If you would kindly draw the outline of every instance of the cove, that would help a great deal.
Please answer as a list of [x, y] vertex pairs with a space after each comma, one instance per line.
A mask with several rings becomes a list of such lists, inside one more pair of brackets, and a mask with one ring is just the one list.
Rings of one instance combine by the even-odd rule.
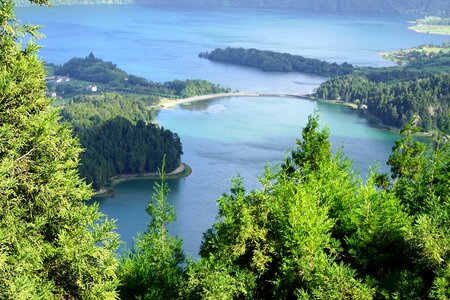
[[[177, 235], [183, 239], [185, 252], [196, 258], [201, 241], [202, 233], [212, 225], [217, 212], [216, 200], [231, 187], [230, 179], [238, 174], [244, 178], [247, 189], [259, 188], [258, 177], [262, 175], [265, 164], [274, 165], [281, 163], [288, 150], [295, 147], [295, 140], [301, 136], [301, 130], [310, 114], [316, 111], [320, 114], [321, 125], [329, 127], [334, 152], [343, 147], [345, 155], [354, 161], [354, 168], [361, 171], [362, 176], [366, 175], [369, 167], [378, 162], [382, 170], [389, 171], [385, 164], [397, 135], [397, 134], [372, 127], [366, 119], [359, 116], [348, 107], [296, 98], [276, 98], [264, 97], [240, 98], [226, 98], [197, 102], [171, 110], [162, 110], [156, 119], [162, 126], [178, 132], [183, 143], [184, 154], [182, 159], [192, 167], [193, 173], [187, 178], [169, 181], [171, 192], [167, 200], [175, 206], [177, 219], [170, 229], [172, 234]], [[134, 180], [116, 185], [114, 195], [110, 197], [99, 199], [101, 210], [110, 217], [118, 220], [118, 231], [127, 247], [131, 246], [136, 232], [143, 232], [148, 219], [145, 210], [152, 193], [153, 180]]]
[[[294, 73], [287, 74], [269, 73], [242, 67], [230, 66], [198, 58], [198, 53], [221, 47], [242, 47], [285, 52], [332, 61], [368, 66], [385, 66], [393, 64], [376, 53], [425, 44], [440, 44], [447, 39], [443, 36], [422, 34], [408, 30], [408, 21], [415, 20], [418, 16], [390, 15], [352, 15], [297, 11], [263, 10], [236, 8], [204, 9], [175, 8], [162, 8], [146, 6], [96, 6], [29, 7], [16, 9], [17, 16], [25, 23], [42, 24], [46, 38], [38, 42], [45, 47], [38, 53], [45, 61], [61, 64], [74, 57], [85, 57], [91, 52], [105, 60], [112, 61], [127, 72], [160, 82], [176, 79], [200, 78], [245, 92], [309, 93], [323, 81], [324, 77]], [[330, 127], [334, 151], [343, 145], [345, 154], [354, 161], [354, 167], [366, 174], [368, 167], [378, 160], [382, 169], [397, 135], [373, 127], [365, 120], [346, 107], [292, 98], [229, 98], [202, 102], [168, 111], [161, 111], [156, 120], [165, 127], [179, 134], [183, 143], [184, 155], [182, 159], [194, 169], [190, 177], [169, 182], [172, 190], [168, 200], [175, 206], [178, 219], [171, 228], [171, 232], [183, 238], [186, 252], [195, 257], [204, 231], [212, 225], [217, 212], [216, 199], [230, 188], [230, 177], [239, 174], [244, 177], [248, 189], [259, 187], [257, 177], [261, 175], [265, 164], [280, 163], [290, 147], [294, 147], [308, 116], [315, 110], [319, 111], [322, 124]], [[148, 219], [145, 210], [152, 191], [153, 180], [137, 180], [117, 184], [114, 197], [100, 199], [100, 209], [110, 218], [117, 219], [119, 232], [126, 246], [130, 247], [136, 233], [145, 230], [145, 224]]]

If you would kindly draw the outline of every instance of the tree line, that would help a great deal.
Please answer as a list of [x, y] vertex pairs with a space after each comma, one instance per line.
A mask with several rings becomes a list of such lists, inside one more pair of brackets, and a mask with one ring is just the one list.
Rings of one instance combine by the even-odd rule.
[[154, 173], [156, 174], [162, 163], [164, 157], [166, 161], [166, 169], [169, 173], [181, 165], [182, 145], [180, 139], [177, 134], [158, 126], [154, 124], [147, 124], [141, 120], [134, 124], [124, 117], [115, 117], [100, 125], [94, 126], [79, 133], [80, 143], [85, 150], [80, 156], [80, 165], [79, 167], [80, 175], [85, 178], [88, 183], [92, 183], [93, 188], [97, 190], [108, 185], [112, 177], [120, 175]]
[[[231, 92], [231, 90], [212, 83], [205, 80], [194, 79], [188, 80], [176, 80], [164, 83], [158, 83], [150, 81], [144, 78], [129, 74], [118, 67], [114, 63], [105, 61], [97, 57], [91, 52], [86, 58], [73, 58], [61, 66], [56, 66], [53, 72], [54, 75], [61, 76], [68, 76], [72, 78], [93, 83], [103, 84], [99, 88], [103, 91], [112, 91], [124, 93], [152, 95], [171, 98], [186, 97], [216, 93], [224, 93]], [[73, 96], [77, 94], [82, 94], [83, 90], [78, 88], [70, 83], [57, 84], [55, 89], [64, 92], [65, 95]]]
[[349, 74], [353, 72], [353, 65], [344, 62], [343, 64], [331, 63], [316, 59], [306, 58], [302, 56], [255, 49], [233, 48], [229, 47], [225, 49], [218, 48], [210, 52], [199, 53], [199, 57], [205, 58], [214, 61], [239, 65], [257, 68], [264, 71], [271, 72], [298, 72], [309, 73], [326, 76], [341, 75]]
[[369, 79], [370, 76], [349, 75], [340, 77], [335, 77], [322, 84], [315, 93], [318, 98], [333, 100], [339, 99], [339, 100], [356, 104], [359, 110], [374, 116], [380, 120], [386, 125], [400, 128], [404, 126], [412, 119], [418, 115], [420, 124], [424, 131], [430, 131], [437, 130], [449, 134], [450, 132], [450, 74], [427, 74], [411, 80], [390, 80], [386, 82], [377, 82]]

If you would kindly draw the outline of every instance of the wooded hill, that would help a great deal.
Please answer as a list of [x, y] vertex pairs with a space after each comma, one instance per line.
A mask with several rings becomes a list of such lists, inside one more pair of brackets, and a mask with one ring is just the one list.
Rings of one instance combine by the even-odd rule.
[[[450, 16], [450, 3], [446, 0], [420, 0], [412, 1], [390, 0], [318, 0], [314, 1], [300, 0], [233, 0], [53, 0], [49, 2], [59, 5], [92, 4], [140, 4], [166, 6], [211, 7], [225, 6], [228, 7], [244, 7], [259, 8], [301, 10], [336, 12], [366, 12], [389, 13], [402, 13], [429, 14], [446, 16]], [[30, 5], [28, 0], [16, 0], [17, 6], [26, 6]]]
[[[61, 66], [49, 65], [52, 70], [53, 75], [60, 76], [65, 76], [92, 84], [97, 84], [100, 92], [116, 92], [137, 95], [142, 95], [169, 98], [182, 98], [208, 94], [231, 92], [231, 89], [222, 87], [207, 81], [198, 79], [184, 80], [176, 80], [164, 83], [153, 82], [141, 77], [130, 74], [121, 69], [113, 63], [96, 57], [91, 52], [86, 58], [73, 58]], [[75, 83], [69, 82], [58, 84], [48, 84], [49, 90], [54, 90], [65, 98], [85, 93], [87, 91], [81, 86]]]
[[156, 125], [152, 123], [154, 111], [149, 110], [146, 102], [138, 97], [130, 95], [126, 96], [110, 93], [109, 94], [75, 97], [60, 110], [64, 120], [70, 123], [82, 146], [85, 150], [80, 156], [80, 175], [97, 190], [109, 185], [110, 179], [115, 176], [132, 174], [141, 175], [146, 173], [157, 172], [160, 167], [165, 155], [166, 163], [166, 171], [171, 172], [181, 164], [182, 146], [181, 141], [177, 134]]
[[400, 128], [404, 126], [411, 120], [415, 118], [424, 131], [440, 131], [446, 134], [450, 134], [450, 52], [441, 51], [433, 53], [413, 51], [411, 55], [403, 56], [405, 66], [382, 68], [360, 68], [350, 75], [334, 77], [319, 86], [315, 94], [320, 99], [337, 100], [354, 103], [361, 112], [366, 113], [377, 118], [382, 124], [396, 128]]
[[450, 15], [450, 2], [446, 0], [419, 0], [413, 1], [391, 0], [317, 0], [313, 1], [303, 0], [285, 0], [281, 1], [277, 0], [135, 0], [135, 3], [141, 4], [182, 6], [200, 6], [204, 7], [217, 6], [242, 7], [282, 9], [299, 10], [324, 11], [331, 12], [368, 12], [391, 13], [416, 13], [423, 14], [425, 13], [437, 15]]

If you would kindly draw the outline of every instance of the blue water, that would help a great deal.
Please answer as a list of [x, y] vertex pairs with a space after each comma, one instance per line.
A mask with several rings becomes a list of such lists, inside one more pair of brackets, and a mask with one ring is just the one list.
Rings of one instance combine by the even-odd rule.
[[[295, 73], [288, 74], [264, 73], [253, 69], [214, 63], [197, 57], [198, 53], [220, 47], [248, 47], [292, 53], [331, 61], [344, 62], [367, 66], [387, 66], [392, 64], [382, 59], [379, 52], [431, 43], [440, 44], [447, 39], [443, 36], [421, 34], [408, 30], [408, 23], [414, 16], [351, 15], [228, 8], [204, 10], [197, 9], [157, 8], [142, 6], [69, 6], [52, 8], [17, 8], [18, 17], [27, 22], [43, 24], [46, 38], [40, 42], [44, 45], [39, 55], [47, 61], [60, 64], [75, 56], [84, 57], [92, 51], [97, 56], [114, 62], [128, 72], [155, 81], [166, 81], [176, 79], [201, 78], [243, 91], [276, 92], [310, 92], [326, 79], [322, 77]], [[397, 135], [375, 128], [349, 108], [294, 98], [228, 98], [195, 103], [190, 106], [160, 112], [157, 118], [158, 123], [180, 134], [184, 152], [183, 160], [193, 168], [193, 174], [188, 178], [170, 181], [171, 193], [168, 200], [175, 206], [178, 220], [170, 227], [173, 233], [183, 238], [185, 251], [195, 257], [204, 231], [213, 224], [217, 210], [216, 199], [230, 188], [230, 178], [238, 174], [244, 177], [248, 188], [258, 188], [258, 179], [266, 163], [273, 165], [281, 162], [289, 148], [294, 147], [309, 114], [316, 110], [320, 113], [322, 125], [329, 126], [334, 150], [344, 147], [344, 152], [354, 163], [354, 167], [365, 176], [370, 165], [378, 161], [383, 171], [389, 171], [385, 164]], [[151, 196], [153, 180], [138, 180], [118, 184], [113, 197], [100, 200], [101, 210], [110, 217], [118, 220], [118, 231], [126, 245], [130, 246], [136, 233], [144, 230], [147, 219], [145, 208]]]
[[269, 91], [298, 92], [310, 91], [322, 81], [322, 77], [294, 74], [269, 74], [249, 69], [215, 63], [196, 57], [201, 52], [210, 51], [218, 47], [249, 47], [290, 53], [339, 62], [346, 61], [357, 65], [384, 66], [392, 64], [376, 53], [428, 43], [441, 43], [445, 40], [444, 36], [420, 34], [407, 29], [408, 23], [415, 16], [345, 15], [290, 11], [254, 10], [241, 8], [199, 9], [165, 9], [146, 6], [80, 6], [20, 8], [16, 12], [22, 20], [44, 26], [42, 30], [46, 37], [41, 43], [44, 47], [41, 52], [42, 58], [50, 62], [61, 64], [73, 57], [87, 56], [90, 51], [102, 58], [113, 62], [130, 73], [156, 81], [167, 81], [175, 79], [202, 78], [243, 91]]

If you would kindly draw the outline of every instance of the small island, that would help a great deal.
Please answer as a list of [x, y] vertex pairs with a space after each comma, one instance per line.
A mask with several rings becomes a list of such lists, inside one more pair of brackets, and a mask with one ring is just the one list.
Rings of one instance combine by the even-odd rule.
[[416, 20], [414, 26], [408, 28], [410, 29], [420, 33], [438, 34], [445, 35], [450, 35], [450, 18], [437, 17], [433, 16], [428, 16], [424, 18]]

